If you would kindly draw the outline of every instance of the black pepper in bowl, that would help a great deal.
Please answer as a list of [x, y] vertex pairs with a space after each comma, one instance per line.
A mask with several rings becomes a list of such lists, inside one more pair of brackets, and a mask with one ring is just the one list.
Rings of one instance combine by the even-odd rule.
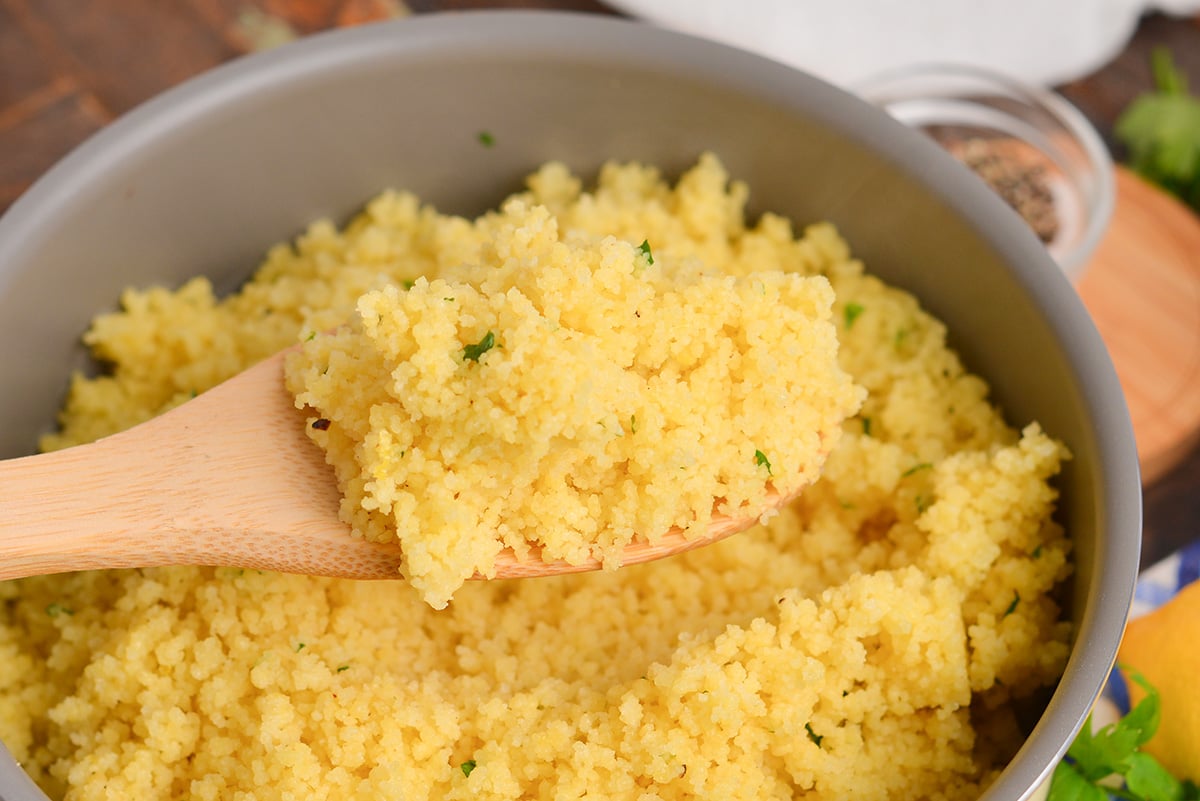
[[1047, 244], [1054, 240], [1060, 230], [1060, 222], [1049, 180], [1048, 171], [1039, 154], [1017, 140], [1006, 137], [967, 136], [930, 131], [931, 135], [952, 155], [978, 175], [1011, 207], [1021, 216], [1040, 239]]

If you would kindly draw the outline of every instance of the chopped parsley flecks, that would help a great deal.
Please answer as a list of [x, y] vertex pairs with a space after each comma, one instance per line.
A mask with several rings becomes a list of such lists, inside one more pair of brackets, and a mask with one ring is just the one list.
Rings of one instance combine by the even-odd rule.
[[648, 265], [654, 265], [654, 259], [650, 245], [647, 239], [644, 239], [642, 243], [638, 247], [645, 257]]
[[410, 280], [406, 279], [401, 282], [404, 289], [407, 290], [411, 290], [415, 285], [415, 280]]
[[630, 422], [630, 433], [633, 434], [637, 433], [638, 429], [638, 422], [636, 416], [631, 414], [629, 424]]
[[1020, 597], [1018, 592], [1014, 591], [1014, 597], [1006, 609], [1002, 617], [1007, 617], [1015, 611], [1020, 601]]
[[901, 474], [901, 479], [912, 475], [920, 471], [932, 468], [932, 464], [927, 462], [923, 462], [910, 467]]
[[860, 304], [856, 302], [848, 302], [844, 308], [844, 319], [846, 328], [850, 329], [859, 316], [863, 313], [864, 307]]
[[495, 336], [493, 332], [489, 330], [481, 340], [477, 343], [463, 348], [463, 357], [464, 361], [468, 360], [478, 362], [481, 356], [495, 346]]
[[923, 514], [927, 510], [931, 503], [932, 500], [923, 495], [917, 495], [915, 499], [915, 505], [919, 514]]
[[317, 335], [317, 331], [311, 331], [305, 339], [306, 342], [310, 342], [314, 340]]
[[74, 616], [74, 610], [57, 602], [53, 602], [48, 605], [45, 610], [47, 615], [51, 617], [57, 617], [60, 615]]
[[810, 740], [819, 748], [824, 738], [824, 736], [815, 733], [810, 723], [805, 723], [805, 729]]
[[490, 148], [496, 144], [496, 140], [493, 134], [486, 130], [481, 130], [477, 135], [478, 142], [485, 147]]
[[301, 642], [297, 644], [295, 648], [295, 652], [298, 653], [306, 647], [306, 643], [302, 642]]
[[348, 664], [339, 665], [336, 669], [336, 673], [341, 673], [348, 670], [350, 666]]
[[872, 418], [868, 417], [863, 417], [861, 421], [862, 425], [862, 431], [863, 435], [867, 436], [871, 436], [872, 426]]
[[756, 450], [754, 456], [756, 465], [766, 467], [768, 475], [773, 475], [771, 464], [766, 455], [760, 450]]
[[460, 764], [460, 769], [465, 777], [469, 777], [477, 766], [476, 760], [467, 760]]
[[1032, 551], [1031, 557], [1036, 560], [1042, 556], [1043, 550], [1043, 545], [1039, 545]]

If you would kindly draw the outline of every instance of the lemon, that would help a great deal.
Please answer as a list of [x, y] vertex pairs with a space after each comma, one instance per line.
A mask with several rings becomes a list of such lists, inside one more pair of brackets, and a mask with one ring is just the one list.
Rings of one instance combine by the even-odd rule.
[[[1153, 755], [1176, 777], [1200, 782], [1200, 694], [1196, 685], [1200, 680], [1200, 582], [1194, 582], [1156, 611], [1129, 622], [1118, 656], [1127, 678], [1130, 670], [1140, 672], [1161, 695], [1161, 720], [1157, 733], [1143, 748]], [[1128, 681], [1131, 703], [1136, 704], [1146, 693], [1134, 682]]]

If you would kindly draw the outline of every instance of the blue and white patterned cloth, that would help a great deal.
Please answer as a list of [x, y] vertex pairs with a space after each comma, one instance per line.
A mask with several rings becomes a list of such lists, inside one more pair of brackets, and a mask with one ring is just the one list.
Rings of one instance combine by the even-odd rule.
[[[1131, 620], [1155, 610], [1174, 597], [1183, 587], [1200, 578], [1200, 541], [1196, 541], [1140, 573], [1130, 614]], [[1115, 710], [1110, 709], [1109, 714], [1113, 712], [1123, 715], [1129, 711], [1129, 698], [1127, 686], [1119, 671], [1113, 669], [1102, 695], [1103, 700], [1109, 702]], [[1097, 722], [1108, 717], [1098, 708]]]

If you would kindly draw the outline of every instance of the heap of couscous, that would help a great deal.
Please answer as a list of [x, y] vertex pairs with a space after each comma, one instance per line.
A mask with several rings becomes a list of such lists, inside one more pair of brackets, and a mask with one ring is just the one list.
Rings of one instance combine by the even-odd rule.
[[706, 275], [697, 259], [674, 265], [670, 254], [577, 228], [560, 232], [550, 210], [514, 199], [501, 213], [475, 221], [472, 233], [480, 244], [476, 262], [461, 265], [452, 277], [388, 286], [360, 298], [354, 323], [332, 334], [313, 331], [288, 362], [288, 384], [313, 414], [307, 430], [335, 467], [344, 497], [341, 513], [359, 537], [401, 545], [404, 575], [430, 604], [440, 609], [471, 575], [493, 576], [498, 553], [509, 547], [518, 559], [621, 565], [622, 549], [636, 538], [655, 543], [674, 528], [689, 540], [707, 536], [714, 517], [753, 520], [773, 511], [776, 485], [788, 493], [815, 480], [846, 419], [861, 403], [861, 391], [838, 365], [831, 289], [827, 278], [772, 271], [745, 276]]
[[[841, 366], [867, 394], [814, 484], [769, 522], [716, 545], [648, 565], [549, 579], [466, 583], [445, 610], [433, 610], [406, 582], [357, 582], [222, 569], [186, 568], [84, 573], [0, 583], [0, 738], [52, 797], [75, 799], [769, 799], [946, 799], [976, 797], [1021, 743], [1013, 703], [1053, 684], [1066, 663], [1069, 633], [1052, 593], [1069, 572], [1068, 541], [1051, 517], [1063, 448], [1031, 423], [1018, 433], [987, 403], [986, 388], [945, 345], [943, 327], [906, 294], [866, 275], [830, 226], [818, 223], [796, 234], [787, 220], [769, 214], [749, 225], [742, 210], [748, 192], [708, 156], [671, 187], [649, 166], [606, 166], [591, 192], [559, 165], [535, 173], [518, 202], [547, 209], [561, 229], [652, 245], [656, 261], [746, 279], [766, 270], [826, 278], [832, 286]], [[53, 448], [94, 438], [151, 417], [311, 332], [332, 329], [351, 319], [359, 297], [390, 285], [446, 279], [475, 283], [454, 271], [477, 260], [482, 223], [439, 214], [408, 194], [381, 195], [342, 231], [319, 222], [293, 244], [278, 246], [243, 291], [219, 301], [201, 278], [178, 290], [128, 291], [121, 312], [99, 318], [86, 340], [115, 367], [111, 376], [76, 379]]]

